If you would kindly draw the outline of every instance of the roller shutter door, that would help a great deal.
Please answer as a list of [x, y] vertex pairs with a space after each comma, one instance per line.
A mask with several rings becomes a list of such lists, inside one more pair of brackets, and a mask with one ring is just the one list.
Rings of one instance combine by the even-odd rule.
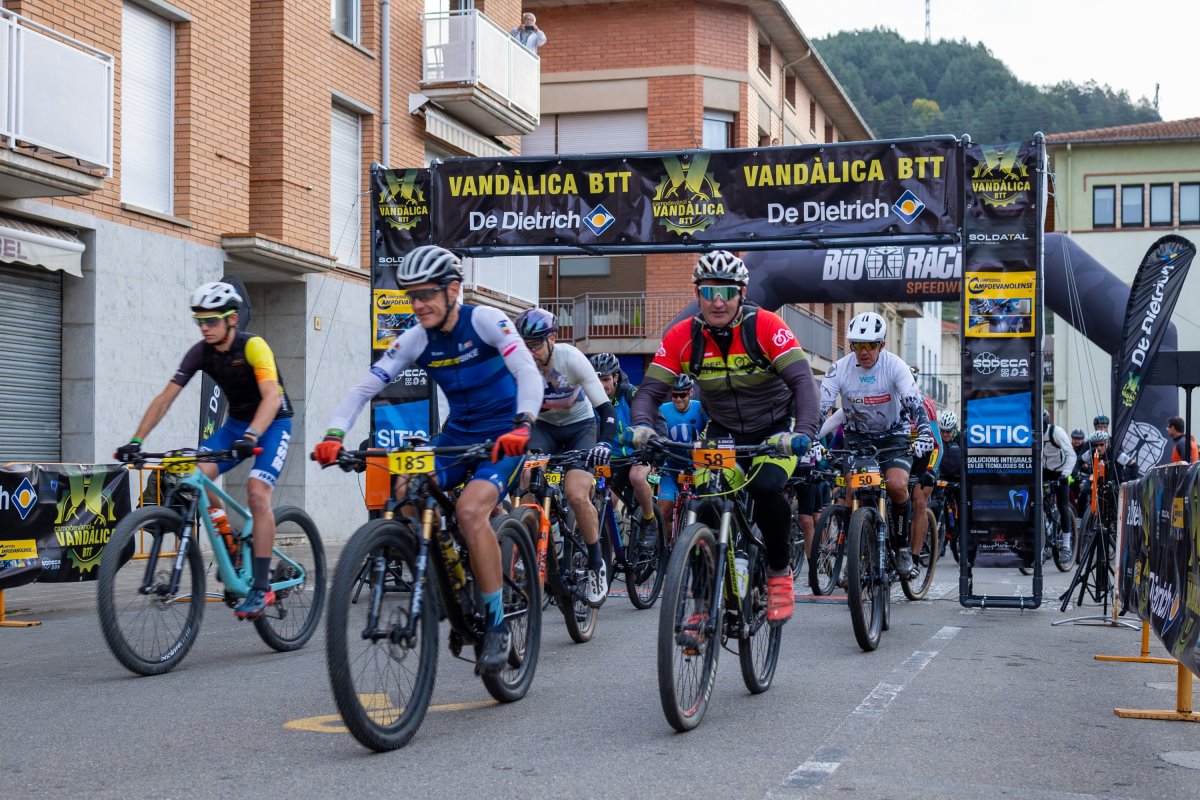
[[61, 459], [62, 311], [62, 273], [38, 268], [0, 264], [0, 372], [0, 463], [14, 461], [57, 462]]

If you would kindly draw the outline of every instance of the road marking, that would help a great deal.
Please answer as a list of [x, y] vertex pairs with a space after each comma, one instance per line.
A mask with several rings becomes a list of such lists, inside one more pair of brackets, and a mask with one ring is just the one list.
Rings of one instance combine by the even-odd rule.
[[[332, 734], [349, 734], [348, 730], [343, 723], [340, 714], [333, 714], [298, 719], [283, 723], [283, 729]], [[499, 705], [497, 700], [481, 700], [468, 702], [432, 705], [428, 708], [428, 712], [444, 712], [468, 710]], [[384, 695], [361, 695], [363, 707], [371, 711], [395, 711]]]
[[962, 628], [946, 625], [935, 634], [877, 685], [839, 725], [808, 759], [791, 772], [781, 783], [784, 788], [815, 789], [825, 782], [869, 737], [893, 701], [923, 669]]

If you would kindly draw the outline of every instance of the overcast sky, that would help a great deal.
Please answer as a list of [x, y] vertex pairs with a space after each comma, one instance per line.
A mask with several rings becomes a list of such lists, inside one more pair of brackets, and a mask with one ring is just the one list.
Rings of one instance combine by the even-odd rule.
[[[1128, 92], [1132, 101], [1144, 96], [1153, 102], [1156, 82], [1159, 86], [1159, 110], [1164, 121], [1200, 117], [1200, 43], [1195, 38], [1200, 31], [1200, 0], [1137, 0], [1128, 3], [1111, 0], [930, 0], [932, 38], [981, 42], [1020, 79], [1038, 86], [1068, 80], [1081, 85], [1091, 80]], [[785, 0], [801, 29], [812, 39], [840, 31], [887, 26], [908, 40], [923, 41], [925, 26], [925, 0]]]

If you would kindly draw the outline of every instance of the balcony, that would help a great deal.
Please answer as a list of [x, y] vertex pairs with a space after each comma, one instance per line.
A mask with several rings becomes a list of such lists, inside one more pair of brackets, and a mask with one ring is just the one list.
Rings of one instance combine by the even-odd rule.
[[113, 146], [113, 79], [114, 61], [113, 56], [0, 8], [0, 62], [5, 66], [0, 81], [0, 194], [1, 199], [79, 195], [100, 190], [104, 178], [111, 175]]
[[475, 9], [430, 13], [423, 15], [424, 31], [422, 93], [479, 132], [492, 136], [530, 133], [540, 122], [540, 59], [514, 39], [487, 16]]
[[[687, 293], [649, 295], [638, 292], [624, 293], [589, 293], [573, 298], [556, 298], [544, 300], [542, 306], [556, 315], [558, 322], [558, 340], [574, 343], [587, 353], [597, 348], [627, 354], [653, 354], [657, 349], [661, 338], [667, 327], [695, 298]], [[833, 360], [833, 328], [829, 323], [795, 307], [785, 306], [778, 311], [791, 328], [804, 349], [812, 354]]]
[[896, 303], [895, 308], [897, 315], [902, 318], [920, 318], [924, 316], [923, 303]]

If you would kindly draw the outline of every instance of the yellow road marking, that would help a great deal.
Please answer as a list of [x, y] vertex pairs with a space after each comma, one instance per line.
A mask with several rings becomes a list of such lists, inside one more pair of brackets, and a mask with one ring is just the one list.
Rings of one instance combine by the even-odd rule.
[[[348, 734], [348, 730], [342, 722], [341, 714], [333, 714], [297, 719], [284, 723], [284, 729], [333, 734]], [[393, 707], [384, 694], [364, 694], [359, 696], [363, 707], [378, 721], [389, 722], [402, 710]], [[481, 700], [468, 702], [433, 705], [428, 708], [428, 712], [445, 712], [467, 710], [498, 705], [498, 700]]]

